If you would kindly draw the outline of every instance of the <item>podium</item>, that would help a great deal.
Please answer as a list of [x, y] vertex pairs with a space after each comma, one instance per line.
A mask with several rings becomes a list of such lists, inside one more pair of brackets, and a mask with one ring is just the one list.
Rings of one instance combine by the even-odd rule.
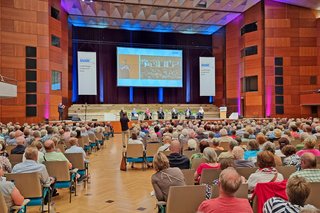
[[221, 107], [219, 108], [220, 112], [220, 118], [222, 119], [226, 119], [227, 118], [226, 114], [227, 116], [227, 107]]

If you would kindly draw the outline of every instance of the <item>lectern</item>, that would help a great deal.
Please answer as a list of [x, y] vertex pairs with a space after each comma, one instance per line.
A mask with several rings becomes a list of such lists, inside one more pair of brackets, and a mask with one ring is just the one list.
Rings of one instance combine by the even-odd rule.
[[222, 119], [226, 119], [227, 111], [227, 107], [221, 107], [219, 108], [220, 112], [220, 118]]

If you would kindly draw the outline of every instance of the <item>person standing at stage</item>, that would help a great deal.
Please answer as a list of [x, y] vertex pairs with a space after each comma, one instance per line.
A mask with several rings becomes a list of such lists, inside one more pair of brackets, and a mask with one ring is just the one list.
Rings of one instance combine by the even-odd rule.
[[58, 106], [59, 120], [63, 120], [63, 114], [65, 107], [66, 106], [61, 103], [60, 102]]
[[121, 111], [119, 112], [120, 118], [120, 120], [123, 116], [124, 112], [124, 108], [121, 108]]
[[129, 137], [129, 126], [128, 124], [130, 120], [128, 119], [127, 114], [126, 112], [123, 112], [123, 116], [121, 117], [120, 118], [121, 127], [122, 133], [122, 138], [123, 148], [127, 148], [126, 147]]

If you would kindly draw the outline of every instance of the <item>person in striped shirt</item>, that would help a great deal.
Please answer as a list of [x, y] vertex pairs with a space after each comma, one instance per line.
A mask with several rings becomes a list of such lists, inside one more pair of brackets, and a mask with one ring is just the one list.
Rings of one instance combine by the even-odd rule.
[[264, 205], [263, 209], [263, 213], [295, 213], [299, 213], [301, 209], [305, 206], [305, 202], [307, 199], [310, 193], [310, 188], [309, 188], [307, 180], [305, 178], [297, 176], [292, 176], [288, 181], [286, 187], [286, 192], [288, 197], [288, 201], [278, 197], [274, 197], [267, 200]]

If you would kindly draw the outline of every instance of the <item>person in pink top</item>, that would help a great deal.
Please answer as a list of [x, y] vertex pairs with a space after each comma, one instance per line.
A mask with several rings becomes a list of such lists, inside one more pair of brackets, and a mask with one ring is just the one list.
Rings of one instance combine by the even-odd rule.
[[311, 135], [309, 136], [303, 141], [304, 145], [304, 149], [297, 152], [297, 154], [300, 158], [304, 153], [311, 153], [315, 155], [316, 156], [320, 156], [320, 152], [319, 149], [315, 148], [317, 140], [317, 138], [315, 136]]
[[201, 163], [198, 167], [194, 175], [195, 180], [198, 182], [199, 182], [201, 174], [202, 174], [203, 169], [212, 169], [210, 168], [216, 169], [220, 169], [220, 165], [221, 164], [217, 163], [217, 155], [214, 149], [210, 147], [208, 147], [204, 149], [203, 154], [203, 159], [204, 157], [207, 162], [205, 163]]
[[207, 200], [202, 202], [198, 208], [198, 213], [219, 213], [223, 212], [227, 213], [231, 213], [235, 212], [240, 213], [254, 213], [249, 203], [248, 199], [240, 198], [236, 198], [234, 194], [239, 188], [241, 184], [241, 177], [233, 167], [228, 167], [222, 171], [219, 177], [219, 197], [214, 199]]

